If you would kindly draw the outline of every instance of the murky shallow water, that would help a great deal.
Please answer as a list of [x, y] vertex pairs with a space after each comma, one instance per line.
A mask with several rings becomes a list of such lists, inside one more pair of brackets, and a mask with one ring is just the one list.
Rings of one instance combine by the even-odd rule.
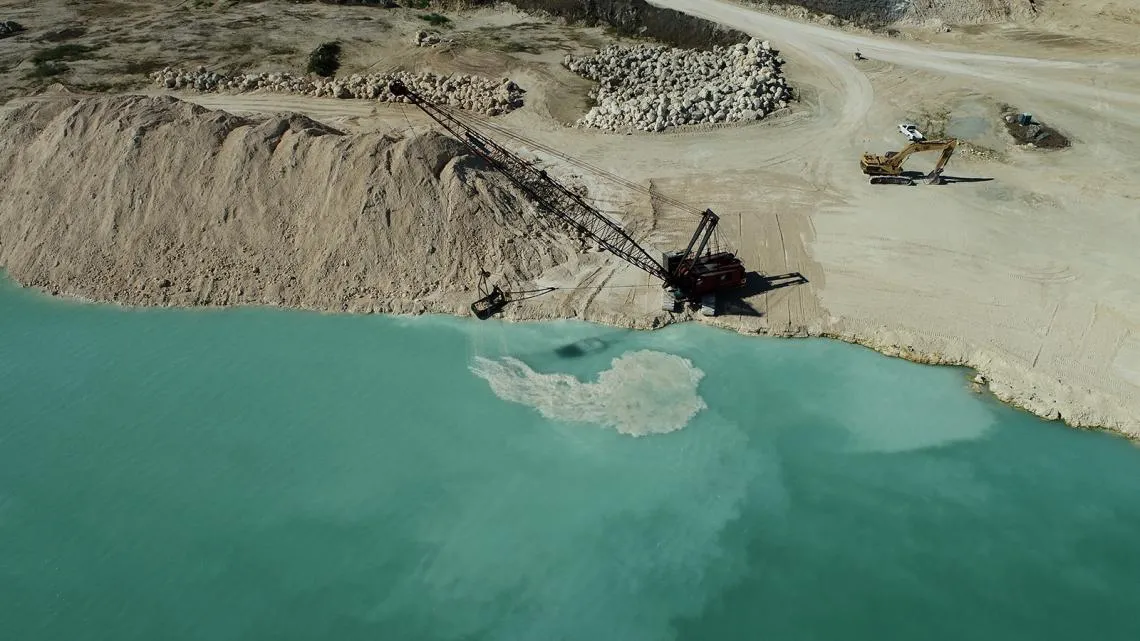
[[1047, 424], [969, 392], [961, 370], [917, 366], [836, 342], [750, 339], [691, 325], [641, 334], [570, 322], [514, 325], [441, 318], [347, 317], [255, 309], [221, 311], [135, 310], [60, 302], [6, 286], [0, 292], [0, 620], [11, 639], [370, 639], [1013, 639], [1139, 639], [1140, 561], [1140, 450], [1117, 438]]

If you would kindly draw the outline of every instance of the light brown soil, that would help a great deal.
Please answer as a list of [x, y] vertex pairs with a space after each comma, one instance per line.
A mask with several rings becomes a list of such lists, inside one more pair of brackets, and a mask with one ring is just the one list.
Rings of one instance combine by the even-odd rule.
[[[482, 267], [498, 266], [496, 278], [529, 279], [576, 252], [568, 238], [535, 225], [525, 201], [484, 176], [481, 162], [462, 154], [459, 143], [427, 129], [419, 133], [346, 135], [302, 116], [251, 119], [214, 111], [169, 97], [116, 97], [77, 99], [63, 98], [28, 103], [0, 118], [0, 174], [7, 176], [0, 189], [0, 261], [18, 281], [54, 292], [139, 305], [198, 305], [265, 304], [339, 311], [465, 312]], [[537, 243], [514, 243], [522, 235], [538, 239]]]

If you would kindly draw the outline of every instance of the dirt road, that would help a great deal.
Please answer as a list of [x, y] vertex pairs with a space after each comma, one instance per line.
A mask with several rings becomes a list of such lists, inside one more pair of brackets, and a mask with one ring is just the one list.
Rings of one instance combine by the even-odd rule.
[[[1089, 100], [1106, 101], [1122, 108], [1108, 117], [1140, 127], [1140, 112], [1134, 109], [1140, 102], [1140, 89], [1124, 90], [1106, 90], [1075, 79], [1115, 71], [1140, 69], [1140, 62], [1133, 58], [1080, 61], [1047, 59], [936, 49], [893, 40], [866, 36], [799, 22], [760, 12], [724, 0], [651, 0], [652, 4], [693, 15], [780, 43], [783, 48], [810, 55], [807, 59], [826, 60], [828, 68], [843, 76], [861, 75], [852, 61], [852, 53], [857, 50], [869, 58], [906, 68], [1009, 85], [1031, 94], [1044, 95], [1082, 106]], [[860, 90], [856, 96], [849, 91], [845, 98], [862, 106], [868, 103], [866, 93]], [[840, 65], [830, 54], [839, 54]], [[845, 87], [855, 87], [851, 81]], [[1124, 111], [1129, 105], [1133, 111]]]
[[[1140, 168], [1140, 84], [1136, 62], [1083, 52], [1079, 61], [956, 50], [855, 34], [792, 21], [719, 0], [652, 0], [655, 4], [703, 17], [770, 40], [787, 53], [795, 77], [819, 91], [820, 110], [811, 126], [828, 132], [828, 141], [821, 145], [819, 164], [838, 154], [844, 162], [829, 164], [837, 173], [812, 177], [848, 191], [845, 206], [819, 209], [810, 216], [819, 234], [808, 250], [822, 265], [827, 284], [820, 289], [824, 309], [838, 317], [840, 332], [878, 346], [891, 341], [903, 351], [934, 353], [975, 364], [999, 379], [1000, 392], [1042, 413], [1093, 425], [1104, 418], [1135, 434], [1140, 407], [1140, 319], [1137, 240], [1140, 236], [1140, 192], [1133, 177]], [[907, 100], [960, 102], [964, 96], [1020, 104], [1066, 130], [1077, 142], [1071, 150], [1056, 154], [1015, 150], [1005, 163], [978, 166], [995, 181], [938, 191], [874, 191], [855, 184], [850, 166], [857, 142], [871, 143], [869, 131], [890, 131], [892, 120], [904, 116]], [[856, 49], [872, 60], [871, 65], [851, 60]]]

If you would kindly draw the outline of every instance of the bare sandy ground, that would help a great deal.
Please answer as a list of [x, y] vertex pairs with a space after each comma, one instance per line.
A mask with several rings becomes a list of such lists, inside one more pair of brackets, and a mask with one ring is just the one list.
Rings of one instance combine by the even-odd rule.
[[[1037, 58], [1031, 46], [1019, 57], [982, 53], [975, 42], [968, 50], [873, 38], [790, 22], [715, 0], [654, 0], [657, 4], [692, 13], [779, 41], [797, 65], [788, 70], [801, 85], [818, 87], [820, 105], [802, 155], [779, 165], [793, 171], [805, 160], [818, 192], [836, 194], [808, 215], [814, 237], [806, 244], [811, 259], [821, 265], [825, 283], [812, 283], [824, 311], [822, 330], [893, 352], [926, 354], [931, 360], [967, 363], [988, 375], [995, 393], [1039, 413], [1081, 425], [1109, 425], [1136, 435], [1140, 413], [1140, 345], [1136, 239], [1140, 233], [1140, 189], [1132, 177], [1140, 160], [1136, 151], [1140, 120], [1140, 81], [1134, 60], [1119, 60], [1111, 49], [1103, 60], [1088, 52], [1079, 60]], [[1077, 144], [1060, 154], [1020, 149], [1002, 150], [1003, 163], [955, 157], [952, 175], [989, 178], [993, 181], [899, 190], [872, 188], [849, 166], [862, 149], [898, 148], [890, 126], [922, 105], [967, 111], [995, 101], [1016, 104], [1068, 132]], [[857, 48], [874, 63], [860, 67], [849, 56]]]
[[[1140, 157], [1140, 67], [1135, 56], [1136, 15], [1121, 3], [1085, 2], [1056, 10], [1028, 25], [980, 27], [943, 34], [916, 32], [889, 38], [799, 23], [720, 0], [653, 0], [656, 4], [699, 15], [772, 41], [789, 61], [785, 70], [803, 97], [794, 114], [753, 125], [657, 135], [618, 136], [564, 127], [581, 110], [581, 82], [554, 64], [565, 48], [537, 53], [465, 55], [437, 51], [421, 53], [436, 69], [509, 75], [528, 90], [528, 106], [495, 122], [587, 162], [721, 215], [724, 235], [737, 246], [750, 268], [768, 275], [801, 273], [808, 282], [755, 294], [745, 301], [753, 311], [704, 320], [747, 332], [833, 336], [920, 361], [969, 365], [984, 374], [996, 395], [1040, 415], [1140, 437], [1140, 252], [1140, 186], [1135, 179]], [[661, 322], [656, 285], [634, 270], [596, 257], [571, 258], [544, 270], [526, 283], [575, 287], [510, 308], [509, 318], [569, 316], [640, 326]], [[870, 186], [858, 170], [858, 154], [902, 147], [894, 125], [907, 118], [973, 142], [949, 162], [949, 185], [906, 187]], [[272, 95], [184, 95], [203, 106], [247, 115], [299, 111], [351, 134], [383, 134], [427, 125], [414, 108]], [[657, 249], [675, 248], [691, 233], [695, 219], [548, 158], [548, 166], [562, 175], [580, 174], [598, 204], [635, 229]], [[997, 121], [1000, 104], [1015, 105], [1065, 132], [1075, 144], [1064, 152], [1016, 148]], [[510, 15], [483, 13], [477, 19], [510, 26]], [[1087, 18], [1058, 46], [1060, 34], [1083, 14]], [[932, 157], [911, 160], [914, 169], [930, 169]], [[870, 60], [851, 60], [857, 48]]]

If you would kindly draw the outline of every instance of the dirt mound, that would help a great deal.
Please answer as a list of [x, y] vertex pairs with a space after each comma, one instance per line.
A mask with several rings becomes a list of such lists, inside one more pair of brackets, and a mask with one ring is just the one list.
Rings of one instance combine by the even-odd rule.
[[[1004, 122], [1008, 133], [1018, 145], [1027, 145], [1038, 148], [1051, 149], [1064, 149], [1071, 146], [1071, 142], [1064, 134], [1049, 126], [1033, 119], [1031, 115], [1025, 114], [1016, 108], [1008, 105], [1003, 105], [1002, 109]], [[1026, 116], [1024, 121], [1022, 115]]]
[[[27, 102], [0, 118], [0, 263], [17, 281], [55, 292], [136, 304], [275, 304], [328, 310], [459, 311], [469, 303], [480, 269], [494, 270], [497, 277], [524, 280], [575, 252], [566, 236], [534, 227], [526, 200], [485, 176], [481, 162], [464, 154], [460, 143], [432, 132], [406, 135], [346, 135], [298, 114], [258, 120], [207, 109], [168, 97], [122, 97], [78, 98], [66, 96]], [[536, 242], [513, 243], [521, 235], [540, 236]]]

